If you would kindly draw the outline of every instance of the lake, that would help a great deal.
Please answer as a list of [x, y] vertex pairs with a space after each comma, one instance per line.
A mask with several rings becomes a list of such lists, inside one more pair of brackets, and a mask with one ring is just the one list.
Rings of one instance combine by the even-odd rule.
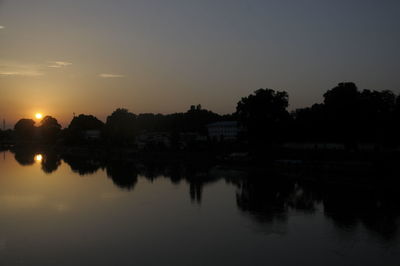
[[107, 161], [83, 157], [62, 157], [54, 153], [41, 153], [29, 151], [9, 152], [1, 152], [0, 161], [0, 265], [347, 265], [400, 265], [399, 217], [400, 213], [398, 187], [382, 188], [363, 186], [324, 184], [288, 179], [275, 174], [259, 173], [201, 163], [148, 161], [144, 162], [124, 161]]

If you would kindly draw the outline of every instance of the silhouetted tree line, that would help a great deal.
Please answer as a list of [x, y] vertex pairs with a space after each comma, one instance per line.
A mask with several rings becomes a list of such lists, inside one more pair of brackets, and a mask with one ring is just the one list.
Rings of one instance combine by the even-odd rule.
[[370, 142], [386, 146], [393, 146], [399, 144], [398, 136], [400, 132], [400, 97], [388, 90], [381, 91], [359, 90], [354, 83], [341, 83], [334, 88], [327, 91], [324, 95], [324, 102], [321, 104], [315, 104], [311, 107], [296, 110], [292, 115], [293, 121], [293, 128], [296, 129], [295, 140], [312, 141], [328, 141], [341, 143], [345, 144], [348, 148], [357, 148], [357, 143]]
[[[160, 114], [145, 113], [136, 115], [123, 108], [116, 109], [112, 114], [108, 116], [105, 123], [91, 115], [86, 115], [82, 114], [74, 117], [69, 125], [60, 135], [66, 144], [100, 143], [109, 145], [125, 147], [133, 145], [138, 136], [145, 133], [158, 132], [165, 132], [170, 136], [172, 145], [179, 141], [180, 133], [189, 132], [197, 133], [206, 136], [207, 132], [206, 125], [224, 119], [229, 120], [233, 120], [233, 116], [229, 115], [221, 116], [206, 109], [202, 109], [200, 105], [192, 106], [186, 113], [175, 113], [166, 115]], [[90, 131], [95, 131], [100, 132], [100, 139], [91, 139], [90, 135]]]
[[56, 119], [50, 116], [45, 116], [41, 121], [37, 127], [35, 125], [35, 121], [31, 119], [21, 119], [15, 124], [14, 129], [14, 138], [19, 142], [34, 142], [51, 143], [55, 143], [59, 137], [61, 130], [61, 126]]
[[288, 93], [265, 89], [258, 90], [253, 94], [244, 98], [238, 103], [236, 114], [239, 120], [246, 127], [245, 135], [253, 149], [261, 149], [285, 142], [327, 142], [344, 144], [346, 148], [356, 150], [359, 143], [372, 143], [381, 147], [396, 147], [399, 143], [398, 136], [400, 132], [400, 96], [396, 96], [393, 92], [387, 90], [381, 91], [359, 90], [354, 83], [340, 83], [332, 89], [327, 91], [323, 96], [323, 103], [315, 104], [310, 107], [298, 109], [290, 113], [287, 111], [288, 103]]
[[[348, 149], [356, 150], [359, 143], [372, 143], [378, 147], [396, 147], [399, 143], [398, 136], [400, 132], [400, 97], [389, 90], [380, 91], [372, 90], [359, 90], [353, 82], [340, 83], [335, 87], [327, 91], [323, 96], [323, 103], [315, 104], [310, 107], [302, 108], [288, 112], [288, 92], [269, 89], [260, 89], [239, 101], [235, 113], [223, 116], [194, 105], [186, 113], [175, 113], [166, 115], [149, 113], [141, 114], [134, 114], [125, 109], [118, 108], [112, 114], [108, 116], [105, 123], [93, 116], [82, 114], [74, 117], [68, 127], [63, 131], [55, 118], [48, 116], [41, 121], [39, 126], [35, 128], [35, 122], [30, 119], [22, 119], [14, 126], [14, 135], [17, 141], [33, 141], [38, 140], [48, 143], [54, 143], [61, 140], [68, 144], [82, 144], [101, 139], [100, 143], [105, 144], [125, 147], [134, 144], [135, 140], [140, 134], [152, 132], [164, 132], [169, 134], [172, 144], [178, 143], [182, 132], [194, 132], [203, 136], [207, 136], [207, 124], [219, 121], [238, 120], [242, 132], [238, 141], [247, 145], [250, 150], [259, 151], [271, 150], [285, 142], [326, 142], [341, 143]], [[92, 138], [96, 132], [100, 132], [102, 138]]]

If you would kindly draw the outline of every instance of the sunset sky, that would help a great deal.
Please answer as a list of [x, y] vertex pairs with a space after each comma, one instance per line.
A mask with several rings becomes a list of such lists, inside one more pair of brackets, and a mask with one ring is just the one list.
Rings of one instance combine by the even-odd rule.
[[66, 127], [74, 113], [94, 114], [103, 120], [117, 107], [124, 107], [135, 113], [149, 112], [166, 113], [186, 111], [191, 104], [201, 104], [206, 108], [222, 114], [233, 112], [240, 98], [259, 88], [281, 89], [290, 92], [290, 109], [303, 107], [322, 100], [322, 94], [342, 81], [353, 81], [362, 89], [388, 89], [400, 93], [400, 1], [396, 0], [291, 0], [112, 0], [0, 0], [0, 119], [4, 117], [10, 127], [20, 118], [33, 118], [36, 112], [54, 116]]

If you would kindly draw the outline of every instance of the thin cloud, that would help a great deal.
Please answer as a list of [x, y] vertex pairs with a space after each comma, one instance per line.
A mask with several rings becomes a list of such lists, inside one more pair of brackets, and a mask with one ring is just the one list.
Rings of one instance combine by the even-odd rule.
[[0, 76], [5, 77], [19, 76], [22, 77], [36, 77], [45, 75], [41, 66], [39, 65], [29, 63], [25, 63], [8, 61], [0, 60]]
[[72, 63], [63, 61], [51, 61], [53, 62], [48, 62], [52, 64], [47, 67], [54, 68], [59, 68], [66, 67], [72, 65]]
[[0, 29], [4, 29], [6, 27], [1, 25], [0, 24]]
[[36, 71], [0, 71], [0, 75], [3, 76], [21, 76], [32, 77], [43, 76], [44, 74], [44, 73]]
[[98, 75], [100, 76], [98, 77], [105, 78], [123, 78], [124, 76], [125, 75], [115, 74], [103, 73]]

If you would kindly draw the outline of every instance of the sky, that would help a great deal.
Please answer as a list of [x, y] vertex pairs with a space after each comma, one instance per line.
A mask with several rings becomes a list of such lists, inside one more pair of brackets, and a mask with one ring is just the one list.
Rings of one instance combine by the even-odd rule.
[[66, 127], [75, 113], [93, 114], [103, 120], [116, 108], [123, 107], [135, 113], [161, 113], [184, 112], [194, 103], [221, 114], [234, 112], [238, 101], [260, 87], [288, 91], [291, 110], [321, 102], [323, 93], [342, 81], [353, 81], [362, 89], [388, 89], [400, 93], [400, 1], [396, 0], [270, 0], [64, 0], [0, 0], [0, 115], [11, 127], [20, 118], [33, 118], [36, 112], [54, 116]]

